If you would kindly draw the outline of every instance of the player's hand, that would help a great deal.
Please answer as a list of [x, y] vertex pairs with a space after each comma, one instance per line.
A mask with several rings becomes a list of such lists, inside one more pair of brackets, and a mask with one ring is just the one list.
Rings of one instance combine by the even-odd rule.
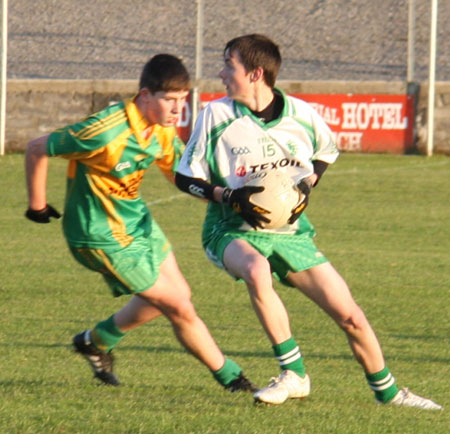
[[288, 222], [289, 224], [293, 224], [297, 220], [308, 204], [309, 200], [309, 196], [311, 191], [312, 186], [311, 182], [307, 179], [303, 179], [297, 184], [295, 188], [297, 189], [299, 195], [299, 199], [295, 207], [293, 208], [291, 216]]
[[46, 207], [40, 210], [33, 210], [29, 208], [28, 209], [25, 214], [25, 217], [35, 222], [40, 223], [50, 223], [50, 218], [60, 219], [61, 214], [49, 204], [47, 204]]
[[260, 186], [245, 186], [237, 189], [225, 188], [222, 197], [222, 202], [228, 204], [235, 212], [239, 214], [254, 228], [258, 227], [262, 228], [262, 222], [269, 222], [270, 220], [262, 214], [268, 213], [268, 211], [251, 203], [249, 198], [252, 194], [260, 192], [264, 190], [264, 187]]

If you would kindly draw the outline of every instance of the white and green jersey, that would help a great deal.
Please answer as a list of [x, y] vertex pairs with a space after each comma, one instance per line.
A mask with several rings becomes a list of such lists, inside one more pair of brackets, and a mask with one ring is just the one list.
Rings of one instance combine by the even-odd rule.
[[[262, 170], [276, 170], [285, 172], [297, 183], [303, 178], [313, 173], [313, 161], [320, 160], [328, 164], [334, 163], [338, 154], [330, 129], [314, 109], [304, 101], [287, 95], [278, 89], [274, 90], [283, 96], [284, 106], [279, 118], [267, 123], [258, 118], [245, 106], [227, 97], [209, 103], [200, 114], [177, 171], [183, 175], [193, 178], [200, 178], [213, 184], [234, 189], [244, 186], [249, 175]], [[242, 225], [243, 219], [227, 206], [210, 201], [204, 227], [212, 229], [219, 221], [231, 228], [250, 228]], [[299, 222], [289, 227], [281, 228], [282, 232], [297, 232]]]

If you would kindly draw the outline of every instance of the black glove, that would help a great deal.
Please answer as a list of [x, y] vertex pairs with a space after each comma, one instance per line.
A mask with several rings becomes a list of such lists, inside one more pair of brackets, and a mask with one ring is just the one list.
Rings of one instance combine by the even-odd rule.
[[262, 214], [268, 213], [268, 211], [251, 203], [250, 200], [250, 196], [254, 193], [262, 192], [265, 188], [261, 186], [246, 186], [236, 189], [225, 188], [222, 195], [222, 202], [228, 204], [235, 212], [239, 214], [254, 228], [258, 227], [263, 228], [261, 222], [269, 222], [271, 221]]
[[299, 196], [299, 200], [295, 207], [293, 208], [291, 216], [287, 223], [292, 224], [297, 220], [308, 204], [309, 199], [309, 195], [311, 191], [312, 185], [310, 181], [306, 179], [302, 179], [296, 186], [297, 191], [298, 189]]
[[56, 209], [54, 209], [51, 205], [47, 204], [46, 207], [41, 210], [33, 210], [29, 208], [28, 209], [25, 214], [25, 217], [35, 222], [40, 223], [50, 223], [50, 218], [52, 217], [58, 219], [62, 216]]

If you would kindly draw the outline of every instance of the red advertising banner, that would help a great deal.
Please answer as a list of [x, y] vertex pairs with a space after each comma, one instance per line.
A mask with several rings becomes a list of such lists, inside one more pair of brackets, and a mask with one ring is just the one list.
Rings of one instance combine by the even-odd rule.
[[324, 119], [335, 134], [335, 140], [338, 148], [345, 151], [403, 153], [414, 146], [414, 97], [410, 95], [376, 95], [334, 94], [328, 95], [318, 94], [303, 94], [299, 95], [293, 95], [310, 103]]
[[[400, 95], [378, 94], [373, 95], [359, 94], [294, 94], [292, 95], [310, 103], [318, 112], [326, 122], [335, 135], [336, 144], [340, 150], [355, 152], [368, 152], [404, 153], [414, 146], [414, 97], [410, 95]], [[188, 140], [190, 119], [190, 108], [187, 103], [185, 113], [180, 121], [185, 123], [180, 132], [184, 140]], [[202, 93], [199, 100], [205, 105], [209, 101], [223, 97], [225, 93]]]
[[183, 110], [177, 124], [178, 133], [182, 140], [187, 144], [190, 134], [191, 120], [192, 112], [191, 107], [190, 94], [186, 100]]

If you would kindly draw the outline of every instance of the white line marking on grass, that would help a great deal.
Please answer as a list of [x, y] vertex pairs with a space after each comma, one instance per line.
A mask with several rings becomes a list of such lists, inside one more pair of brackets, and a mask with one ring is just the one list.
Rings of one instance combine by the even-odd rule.
[[157, 205], [162, 203], [166, 203], [171, 202], [174, 200], [186, 197], [186, 198], [191, 196], [185, 193], [181, 193], [166, 197], [168, 198], [159, 199], [145, 203], [149, 206]]
[[[388, 172], [394, 170], [400, 170], [414, 168], [418, 167], [420, 168], [440, 166], [445, 165], [449, 163], [448, 161], [442, 161], [438, 162], [424, 164], [412, 164], [408, 166], [399, 166], [387, 168], [381, 168], [369, 170], [365, 168], [354, 167], [354, 168], [347, 170], [335, 170], [327, 173], [327, 175], [337, 175], [356, 174], [362, 172], [367, 173]], [[149, 206], [157, 205], [165, 203], [168, 203], [181, 198], [187, 198], [192, 197], [186, 193], [180, 193], [168, 197], [147, 202], [146, 204]]]
[[437, 162], [425, 164], [413, 164], [406, 166], [397, 166], [374, 169], [370, 169], [357, 167], [347, 170], [343, 170], [341, 171], [337, 169], [326, 174], [327, 175], [337, 175], [356, 174], [361, 172], [368, 173], [389, 172], [395, 170], [402, 170], [406, 169], [408, 170], [412, 168], [426, 168], [446, 165], [450, 163], [446, 161]]

